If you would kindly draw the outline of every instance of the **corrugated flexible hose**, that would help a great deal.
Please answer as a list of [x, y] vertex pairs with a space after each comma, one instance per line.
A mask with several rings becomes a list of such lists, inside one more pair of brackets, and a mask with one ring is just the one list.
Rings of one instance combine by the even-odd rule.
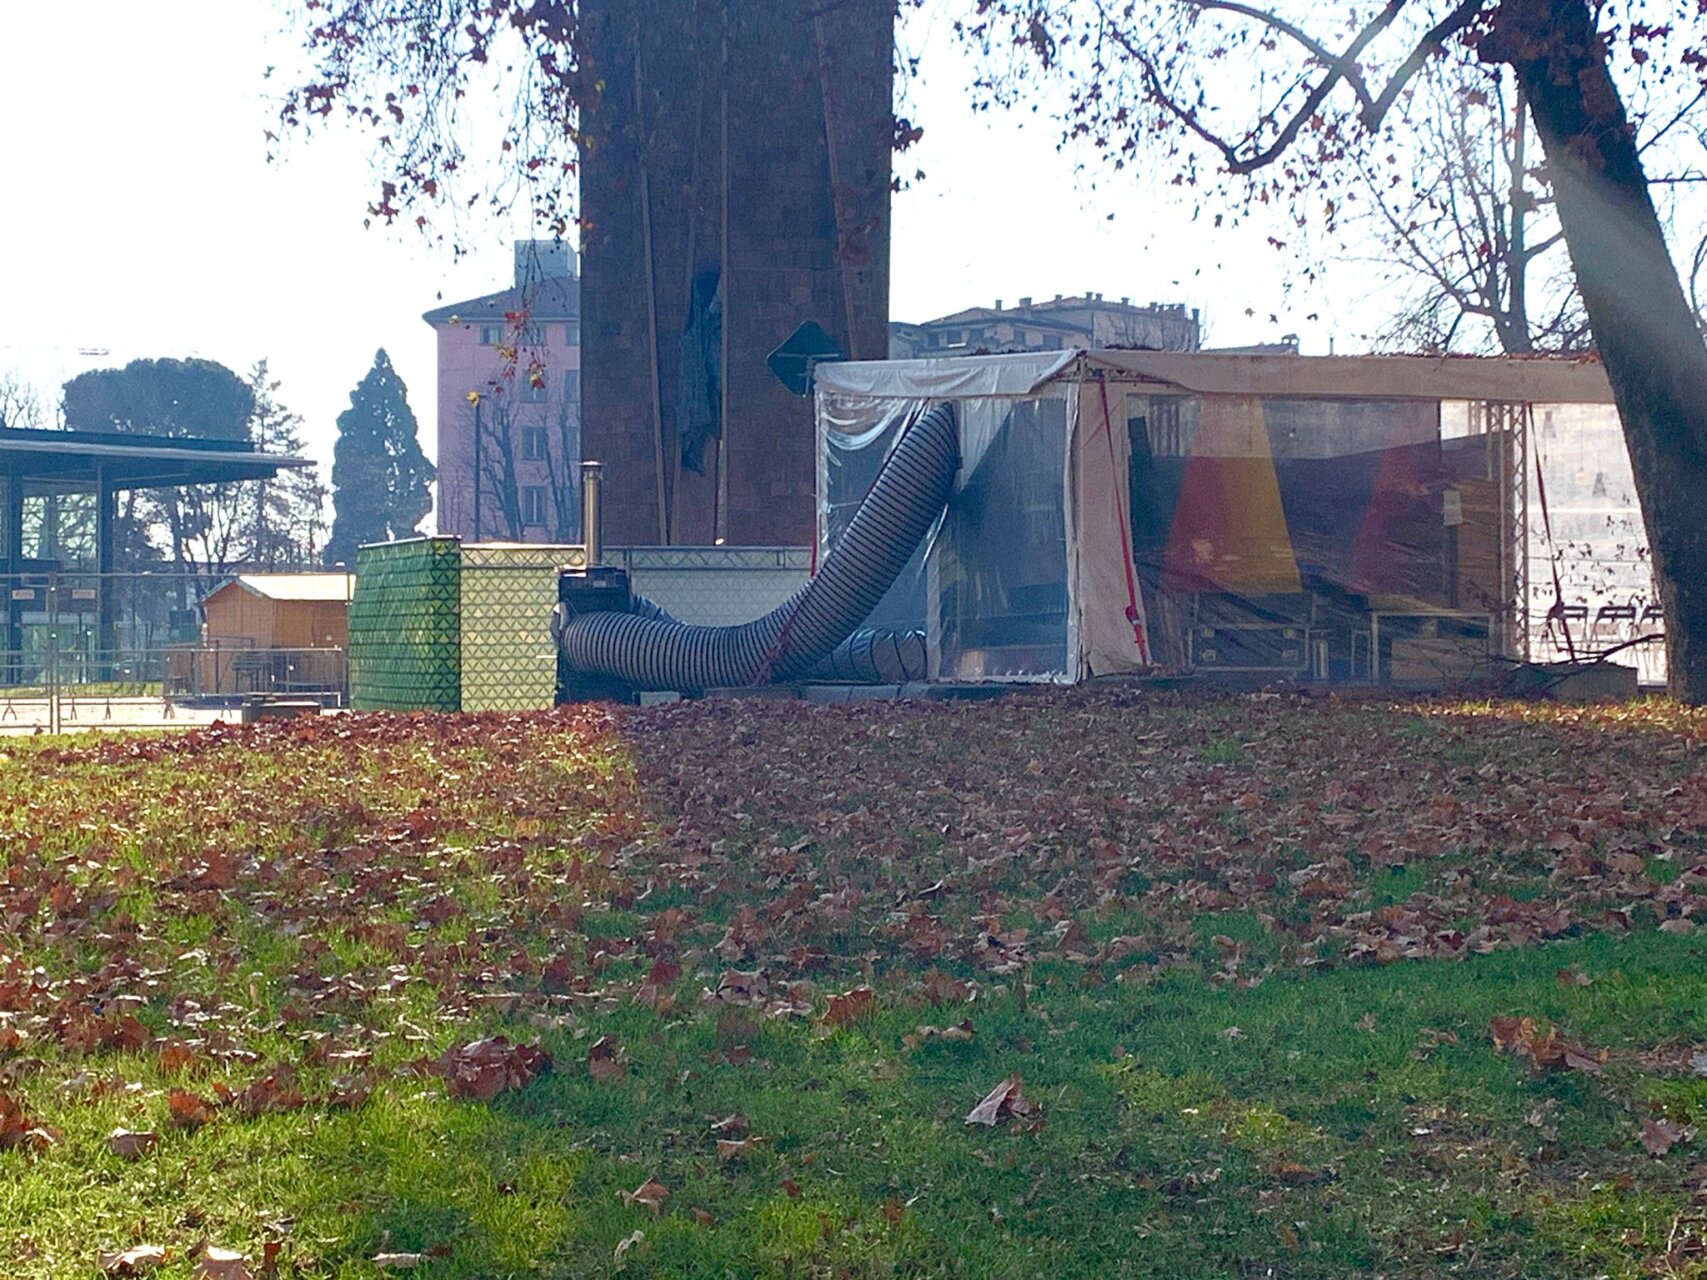
[[954, 407], [946, 403], [929, 410], [904, 432], [842, 538], [813, 579], [781, 605], [759, 619], [740, 626], [708, 627], [680, 623], [650, 602], [636, 597], [632, 613], [595, 612], [564, 617], [554, 628], [565, 663], [574, 670], [621, 679], [639, 689], [697, 692], [710, 688], [748, 686], [818, 675], [831, 678], [920, 677], [923, 639], [913, 632], [856, 631], [887, 591], [948, 502], [960, 459]]

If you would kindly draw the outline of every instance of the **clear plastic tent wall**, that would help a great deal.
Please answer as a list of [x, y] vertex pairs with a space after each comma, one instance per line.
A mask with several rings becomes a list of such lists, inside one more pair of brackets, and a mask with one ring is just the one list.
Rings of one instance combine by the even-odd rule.
[[[1562, 534], [1571, 537], [1565, 574], [1577, 594], [1639, 592], [1646, 573], [1625, 498], [1628, 472], [1603, 376], [1593, 363], [1379, 357], [1241, 357], [1208, 353], [1073, 352], [824, 366], [817, 374], [821, 556], [835, 545], [903, 429], [931, 404], [951, 399], [960, 411], [963, 464], [949, 507], [870, 623], [924, 632], [933, 679], [1069, 680], [1146, 668], [1253, 672], [1427, 686], [1474, 674], [1531, 648], [1536, 584], [1536, 486], [1547, 486], [1560, 458], [1606, 491], [1612, 512], [1588, 512], [1573, 492], [1544, 554], [1557, 558]], [[1555, 433], [1528, 426], [1544, 402]], [[1636, 562], [1606, 576], [1619, 548]], [[1550, 561], [1544, 591], [1554, 613]]]
[[[1025, 356], [949, 362], [888, 362], [820, 369], [817, 384], [819, 451], [819, 555], [835, 547], [903, 431], [934, 403], [950, 399], [957, 405], [962, 463], [948, 507], [869, 620], [871, 626], [923, 632], [932, 679], [1073, 682], [1085, 673], [1069, 558], [1068, 477], [1080, 388], [1075, 381], [1056, 378], [1064, 358]], [[1126, 622], [1127, 641], [1136, 650], [1143, 630]]]

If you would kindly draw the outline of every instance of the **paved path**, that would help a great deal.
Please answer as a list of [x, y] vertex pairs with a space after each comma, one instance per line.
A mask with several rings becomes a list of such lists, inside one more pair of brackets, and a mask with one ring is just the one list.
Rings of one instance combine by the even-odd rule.
[[[235, 709], [211, 709], [176, 707], [156, 697], [89, 697], [85, 698], [60, 698], [59, 703], [60, 727], [61, 732], [186, 728], [208, 725], [218, 720], [235, 721], [240, 713]], [[51, 708], [46, 697], [7, 698], [0, 694], [0, 735], [34, 734], [48, 731], [51, 721]]]

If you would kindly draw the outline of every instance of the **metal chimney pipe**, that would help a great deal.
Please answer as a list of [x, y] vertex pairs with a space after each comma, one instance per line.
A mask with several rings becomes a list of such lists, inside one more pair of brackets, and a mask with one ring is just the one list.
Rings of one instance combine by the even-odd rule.
[[601, 462], [584, 460], [581, 464], [582, 480], [582, 527], [587, 569], [599, 566], [602, 558]]

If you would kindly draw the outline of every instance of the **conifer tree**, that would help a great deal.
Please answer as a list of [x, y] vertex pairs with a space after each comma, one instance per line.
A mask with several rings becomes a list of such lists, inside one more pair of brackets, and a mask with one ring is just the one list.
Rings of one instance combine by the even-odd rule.
[[334, 525], [325, 553], [325, 563], [353, 565], [359, 545], [411, 536], [431, 508], [429, 486], [435, 471], [420, 449], [416, 419], [407, 402], [406, 388], [383, 349], [377, 351], [372, 368], [352, 393], [350, 408], [339, 415], [332, 474]]

